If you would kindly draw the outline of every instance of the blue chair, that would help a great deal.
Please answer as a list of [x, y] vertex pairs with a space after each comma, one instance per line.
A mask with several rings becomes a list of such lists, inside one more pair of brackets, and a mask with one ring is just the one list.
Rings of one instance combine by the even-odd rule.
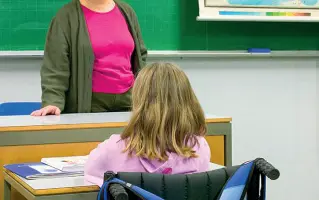
[[41, 103], [39, 102], [8, 102], [0, 104], [0, 116], [4, 116], [21, 115], [30, 115], [32, 112], [41, 108]]

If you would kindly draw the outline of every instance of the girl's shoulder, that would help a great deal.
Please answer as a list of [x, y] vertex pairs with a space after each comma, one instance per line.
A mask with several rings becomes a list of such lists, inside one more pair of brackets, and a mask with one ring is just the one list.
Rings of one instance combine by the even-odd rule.
[[210, 148], [208, 143], [205, 137], [200, 136], [196, 136], [197, 142], [198, 140], [198, 145], [197, 145], [194, 147], [197, 152], [210, 152]]
[[205, 137], [201, 136], [196, 136], [197, 139], [200, 144], [207, 143], [207, 141]]
[[197, 147], [197, 148], [203, 146], [201, 145], [207, 146], [208, 144], [206, 138], [202, 136], [195, 136], [194, 140], [195, 138], [197, 141], [197, 145], [194, 146]]
[[121, 138], [120, 134], [112, 134], [109, 139], [111, 141], [117, 142], [121, 140]]
[[120, 134], [114, 134], [110, 136], [109, 139], [105, 140], [104, 143], [105, 148], [109, 151], [122, 151], [125, 147], [125, 143], [121, 138]]

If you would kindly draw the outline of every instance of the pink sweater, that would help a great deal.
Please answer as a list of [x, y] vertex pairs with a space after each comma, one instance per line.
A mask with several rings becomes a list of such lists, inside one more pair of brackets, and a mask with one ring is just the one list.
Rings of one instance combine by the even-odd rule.
[[195, 158], [185, 158], [173, 153], [168, 153], [168, 160], [164, 162], [161, 162], [157, 160], [150, 160], [134, 156], [130, 157], [127, 153], [123, 153], [125, 146], [125, 141], [121, 140], [120, 135], [112, 135], [109, 139], [98, 145], [98, 147], [91, 152], [85, 167], [85, 180], [100, 186], [103, 184], [103, 176], [106, 171], [121, 172], [147, 172], [151, 173], [174, 174], [181, 174], [201, 172], [207, 171], [209, 169], [210, 159], [210, 149], [205, 137], [197, 137], [199, 145], [195, 146], [194, 149], [199, 157]]
[[131, 66], [131, 56], [135, 46], [134, 42], [125, 19], [119, 8], [116, 6], [110, 11], [106, 13], [101, 13], [95, 12], [83, 6], [82, 6], [91, 42], [95, 58], [92, 77], [92, 91], [94, 92], [114, 94], [121, 94], [126, 92], [132, 87], [134, 80], [134, 75]]

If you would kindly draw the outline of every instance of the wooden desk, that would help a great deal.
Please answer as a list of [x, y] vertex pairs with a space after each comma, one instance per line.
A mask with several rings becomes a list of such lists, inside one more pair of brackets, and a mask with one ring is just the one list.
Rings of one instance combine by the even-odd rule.
[[85, 183], [83, 176], [76, 177], [58, 178], [49, 179], [29, 180], [24, 179], [4, 169], [4, 187], [3, 196], [4, 200], [10, 200], [14, 199], [11, 190], [15, 191], [23, 198], [29, 200], [68, 200], [72, 199], [81, 200], [93, 200], [97, 198], [99, 187], [94, 185]]
[[[70, 177], [49, 179], [27, 180], [5, 169], [3, 170], [4, 177], [4, 191], [3, 195], [5, 200], [11, 200], [11, 190], [13, 189], [19, 193], [22, 197], [28, 200], [68, 200], [72, 199], [81, 200], [93, 200], [97, 198], [99, 187], [85, 182], [83, 176], [75, 177]], [[210, 170], [218, 169], [224, 167], [222, 166], [211, 163]]]
[[[100, 143], [106, 139], [111, 135], [115, 133], [121, 133], [129, 118], [130, 113], [124, 112], [116, 113], [101, 113], [79, 114], [70, 114], [58, 116], [33, 117], [31, 116], [10, 116], [0, 117], [0, 166], [6, 164], [26, 162], [38, 162], [44, 157], [67, 156], [86, 155]], [[220, 117], [206, 114], [206, 119], [208, 130], [206, 138], [210, 146], [212, 155], [211, 161], [218, 164], [227, 166], [231, 165], [232, 148], [231, 131], [231, 117]], [[3, 190], [3, 175], [0, 173], [0, 195]], [[13, 198], [16, 195], [12, 194]]]

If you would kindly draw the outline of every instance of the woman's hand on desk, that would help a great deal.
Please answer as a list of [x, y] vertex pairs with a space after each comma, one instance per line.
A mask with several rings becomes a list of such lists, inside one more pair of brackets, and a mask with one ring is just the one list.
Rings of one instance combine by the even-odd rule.
[[54, 115], [60, 115], [61, 111], [58, 107], [49, 105], [49, 106], [44, 107], [31, 113], [31, 116], [39, 116]]

